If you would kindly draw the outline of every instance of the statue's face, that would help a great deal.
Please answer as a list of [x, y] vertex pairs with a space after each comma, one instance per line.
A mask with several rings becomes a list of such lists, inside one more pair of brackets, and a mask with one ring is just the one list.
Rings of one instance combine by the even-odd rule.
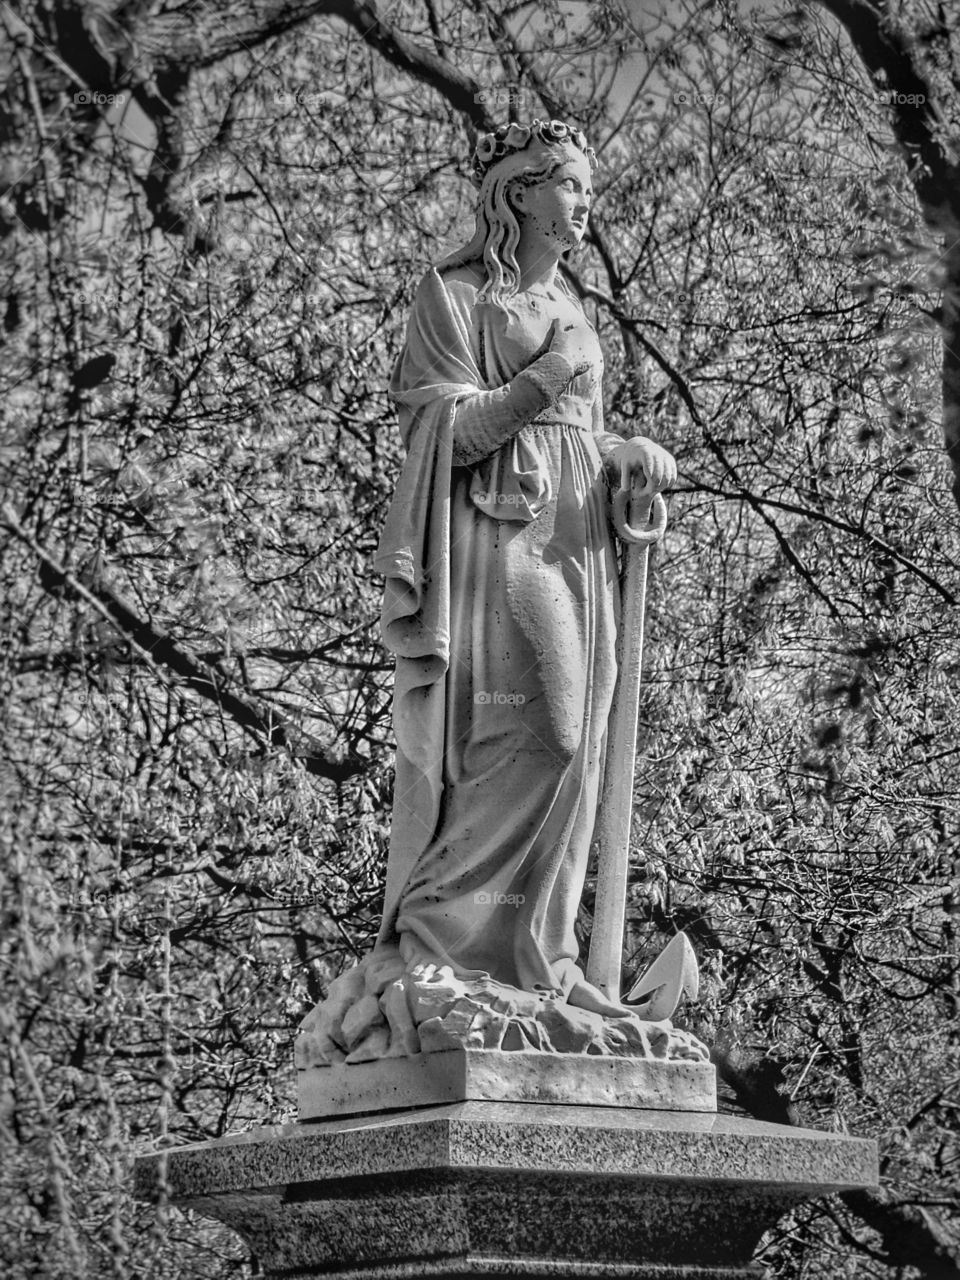
[[529, 222], [541, 238], [561, 253], [578, 245], [584, 236], [592, 196], [591, 171], [587, 158], [574, 147], [564, 148], [565, 159], [546, 180], [531, 186], [516, 188], [515, 204], [522, 227]]

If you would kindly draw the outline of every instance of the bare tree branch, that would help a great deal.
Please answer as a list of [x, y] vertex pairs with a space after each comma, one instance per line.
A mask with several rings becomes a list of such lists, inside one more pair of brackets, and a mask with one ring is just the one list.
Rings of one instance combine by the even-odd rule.
[[[316, 17], [336, 17], [351, 26], [368, 45], [399, 70], [436, 89], [477, 130], [493, 129], [496, 123], [485, 104], [476, 81], [445, 58], [408, 37], [380, 17], [376, 5], [368, 0], [310, 0], [306, 3], [250, 4], [246, 12], [197, 10], [197, 26], [189, 29], [181, 18], [164, 14], [134, 22], [120, 32], [109, 30], [102, 15], [70, 0], [52, 9], [43, 38], [34, 43], [39, 53], [95, 93], [128, 89], [157, 132], [149, 171], [141, 183], [156, 226], [171, 234], [188, 235], [194, 222], [189, 213], [190, 175], [186, 174], [181, 118], [192, 72], [254, 49]], [[91, 139], [99, 122], [99, 113], [91, 107], [88, 133]], [[212, 247], [201, 234], [192, 246], [202, 253]], [[209, 165], [220, 145], [213, 144], [204, 157]]]
[[[928, 227], [944, 239], [945, 282], [942, 311], [943, 345], [942, 393], [944, 445], [953, 471], [953, 497], [960, 507], [960, 165], [946, 150], [944, 127], [937, 108], [937, 94], [921, 66], [916, 39], [904, 33], [883, 0], [818, 0], [844, 27], [863, 64], [876, 83], [883, 83], [890, 94], [889, 108], [893, 132], [906, 158], [910, 177]], [[947, 35], [945, 21], [942, 34]]]
[[885, 4], [869, 0], [819, 0], [820, 4], [842, 23], [865, 67], [878, 85], [884, 84], [890, 92], [889, 110], [893, 130], [909, 164], [911, 179], [930, 228], [954, 236], [960, 226], [960, 167], [950, 159], [941, 139], [942, 120], [937, 109], [937, 94], [919, 66], [915, 44], [895, 23]]
[[13, 535], [34, 553], [44, 570], [42, 577], [44, 587], [50, 594], [64, 591], [83, 600], [114, 626], [152, 667], [165, 669], [179, 677], [198, 695], [217, 704], [220, 709], [260, 744], [291, 751], [310, 774], [340, 782], [364, 771], [366, 762], [351, 759], [337, 760], [314, 747], [307, 753], [292, 750], [290, 729], [273, 708], [260, 709], [231, 690], [223, 673], [199, 659], [170, 637], [139, 616], [129, 604], [103, 583], [87, 585], [81, 582], [23, 528], [10, 505], [6, 503], [0, 510], [3, 523]]

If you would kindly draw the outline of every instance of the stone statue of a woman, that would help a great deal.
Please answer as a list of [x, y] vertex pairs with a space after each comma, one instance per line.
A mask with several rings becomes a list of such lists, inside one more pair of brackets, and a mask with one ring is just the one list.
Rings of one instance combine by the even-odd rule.
[[615, 643], [619, 603], [615, 536], [609, 520], [610, 487], [638, 470], [659, 490], [676, 478], [672, 456], [644, 436], [626, 440], [604, 431], [601, 398], [602, 356], [596, 333], [557, 265], [583, 239], [592, 196], [593, 153], [578, 128], [535, 120], [529, 128], [513, 123], [480, 138], [476, 148], [477, 228], [472, 241], [422, 276], [391, 385], [407, 454], [375, 563], [386, 579], [382, 634], [396, 658], [394, 720], [397, 743], [396, 783], [382, 927], [374, 952], [339, 980], [304, 1025], [298, 1050], [301, 1066], [446, 1048], [454, 1044], [631, 1054], [652, 1056], [704, 1057], [704, 1047], [666, 1023], [647, 1023], [585, 981], [574, 930], [597, 812], [605, 735], [616, 675]]

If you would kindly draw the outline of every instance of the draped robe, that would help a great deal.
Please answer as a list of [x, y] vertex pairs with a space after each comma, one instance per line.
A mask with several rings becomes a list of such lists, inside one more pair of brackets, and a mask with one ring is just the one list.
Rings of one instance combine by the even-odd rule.
[[[601, 453], [620, 440], [603, 432], [600, 390], [602, 359], [597, 338], [578, 303], [559, 281], [552, 289], [510, 298], [509, 311], [481, 302], [470, 269], [429, 270], [420, 282], [403, 349], [390, 381], [407, 455], [381, 539], [375, 566], [386, 578], [382, 623], [385, 642], [397, 658], [394, 703], [397, 762], [384, 917], [375, 956], [399, 953], [405, 963], [449, 964], [461, 978], [484, 974], [521, 988], [566, 994], [581, 975], [574, 931], [600, 794], [604, 741], [616, 673], [617, 567]], [[505, 385], [541, 354], [554, 317], [579, 328], [592, 368], [573, 379], [558, 402], [470, 467], [455, 465], [457, 415], [478, 396]]]

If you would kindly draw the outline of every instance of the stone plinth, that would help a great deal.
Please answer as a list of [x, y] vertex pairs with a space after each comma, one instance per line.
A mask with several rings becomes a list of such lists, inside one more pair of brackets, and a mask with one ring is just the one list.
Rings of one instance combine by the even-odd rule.
[[707, 1061], [670, 1061], [608, 1057], [583, 1054], [549, 1054], [534, 1052], [463, 1049], [347, 1065], [309, 1068], [298, 1072], [299, 1119], [309, 1120], [468, 1101], [503, 1101], [712, 1112], [716, 1110], [715, 1068]]
[[876, 1151], [873, 1142], [703, 1113], [495, 1102], [465, 1102], [420, 1110], [261, 1129], [214, 1142], [139, 1157], [136, 1166], [136, 1194], [149, 1201], [166, 1182], [172, 1202], [228, 1224], [248, 1240], [268, 1278], [338, 1276], [361, 1280], [409, 1277], [616, 1277], [628, 1280], [736, 1280], [759, 1275], [749, 1262], [761, 1234], [802, 1200], [876, 1183]]

